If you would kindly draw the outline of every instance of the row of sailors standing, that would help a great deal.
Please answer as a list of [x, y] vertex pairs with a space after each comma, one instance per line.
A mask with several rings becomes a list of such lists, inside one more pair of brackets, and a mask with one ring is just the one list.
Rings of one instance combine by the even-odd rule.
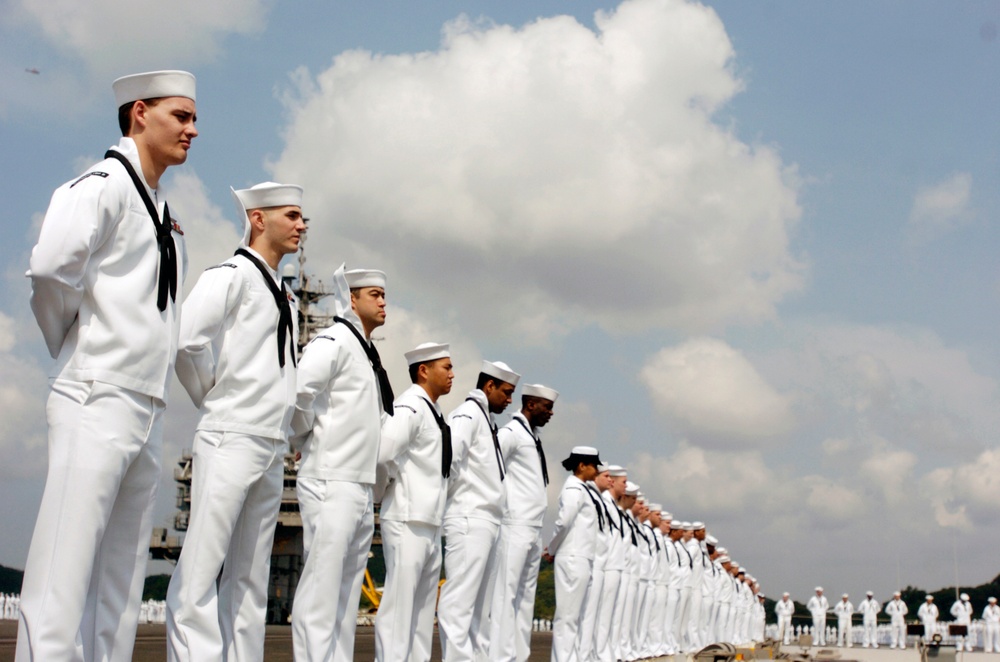
[[657, 504], [647, 503], [635, 484], [627, 480], [627, 470], [617, 465], [601, 465], [596, 449], [578, 446], [563, 465], [571, 473], [562, 490], [554, 535], [546, 550], [546, 558], [555, 562], [556, 612], [553, 628], [552, 660], [631, 660], [693, 651], [713, 642], [743, 643], [763, 639], [764, 620], [763, 599], [754, 580], [732, 561], [700, 522], [677, 522]]

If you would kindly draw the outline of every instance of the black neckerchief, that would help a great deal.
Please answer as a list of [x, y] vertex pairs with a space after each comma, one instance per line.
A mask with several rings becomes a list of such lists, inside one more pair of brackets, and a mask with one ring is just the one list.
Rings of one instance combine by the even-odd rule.
[[[680, 549], [684, 551], [687, 556], [689, 560], [689, 567], [693, 569], [693, 558], [686, 548], [686, 547], [679, 539], [673, 542], [676, 548], [679, 544]], [[680, 566], [680, 558], [678, 554], [678, 560]]]
[[624, 534], [620, 531], [620, 524], [616, 526], [612, 517], [606, 501], [603, 498], [603, 494], [598, 492], [606, 517], [606, 519], [611, 530], [612, 531], [618, 529], [621, 536]]
[[484, 407], [475, 398], [469, 397], [465, 401], [471, 401], [475, 403], [484, 415], [490, 429], [497, 461], [501, 483], [505, 478], [502, 452], [498, 441], [497, 428], [493, 423]]
[[294, 331], [290, 304], [283, 281], [279, 290], [269, 271], [262, 262], [247, 250], [241, 248], [236, 251], [235, 255], [242, 256], [251, 262], [260, 272], [278, 308], [279, 318], [277, 329], [278, 358], [279, 368], [284, 368], [285, 362], [285, 353], [286, 337], [291, 345], [290, 349], [292, 360], [292, 365], [296, 366], [296, 355], [294, 343]]
[[393, 402], [394, 398], [391, 385], [376, 348], [362, 336], [351, 322], [339, 316], [335, 316], [334, 321], [347, 327], [360, 343], [372, 367], [378, 383], [383, 409], [389, 416], [393, 416]]
[[547, 487], [549, 483], [549, 478], [547, 472], [547, 465], [545, 456], [540, 439], [533, 432], [523, 420], [515, 416], [514, 420], [521, 424], [522, 426], [534, 440], [536, 449], [540, 460], [543, 480], [543, 485]]
[[603, 532], [604, 528], [604, 515], [602, 506], [603, 504], [599, 494], [595, 489], [585, 482], [581, 481], [583, 484], [584, 490], [590, 498], [597, 512], [599, 531]]
[[122, 153], [116, 150], [109, 150], [104, 154], [105, 158], [113, 158], [121, 163], [132, 180], [135, 187], [141, 198], [154, 225], [160, 256], [158, 275], [158, 283], [157, 306], [160, 311], [165, 311], [168, 294], [171, 301], [176, 301], [177, 277], [177, 262], [176, 247], [171, 233], [173, 228], [166, 202], [164, 206], [164, 212], [161, 220], [145, 186], [139, 178], [132, 165]]
[[655, 544], [657, 553], [661, 551], [659, 540], [655, 534], [655, 531], [651, 524], [647, 522], [645, 524], [650, 530], [650, 534]]
[[452, 446], [451, 431], [450, 427], [442, 416], [431, 402], [425, 398], [420, 397], [427, 405], [431, 412], [440, 430], [442, 442], [442, 476], [449, 479], [453, 451]]
[[639, 537], [641, 537], [644, 542], [646, 542], [648, 551], [652, 554], [652, 547], [649, 542], [648, 538], [645, 533], [641, 530], [644, 526], [636, 520], [634, 523], [635, 529]]

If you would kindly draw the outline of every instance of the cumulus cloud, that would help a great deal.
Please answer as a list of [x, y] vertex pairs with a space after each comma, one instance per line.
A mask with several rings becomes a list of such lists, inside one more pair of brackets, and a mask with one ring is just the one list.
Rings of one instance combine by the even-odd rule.
[[944, 181], [919, 190], [915, 196], [908, 222], [908, 230], [912, 241], [919, 244], [938, 238], [956, 229], [971, 219], [970, 201], [972, 186], [972, 174], [964, 172], [954, 174]]
[[648, 361], [639, 375], [655, 406], [662, 412], [695, 443], [709, 447], [737, 447], [741, 445], [766, 445], [789, 430], [794, 422], [791, 398], [778, 392], [764, 380], [754, 366], [744, 355], [721, 340], [703, 337], [690, 340], [678, 346], [662, 349]]
[[953, 466], [936, 469], [928, 474], [926, 481], [927, 493], [934, 508], [935, 519], [940, 526], [967, 530], [976, 525], [995, 525], [1000, 519], [1000, 455], [1000, 449], [994, 448], [982, 452], [974, 461]]
[[0, 428], [0, 478], [22, 478], [41, 474], [46, 467], [44, 450], [46, 441], [44, 404], [47, 396], [47, 374], [34, 357], [18, 345], [16, 329], [18, 325], [15, 319], [0, 311], [0, 409], [3, 413], [4, 423]]
[[230, 33], [249, 34], [263, 29], [267, 4], [261, 0], [225, 0], [209, 3], [187, 0], [165, 3], [146, 0], [125, 3], [114, 0], [93, 0], [89, 2], [74, 2], [70, 0], [14, 0], [10, 22], [35, 28], [56, 48], [75, 60], [82, 61], [91, 71], [103, 74], [120, 70], [125, 62], [133, 72], [152, 68], [174, 68], [215, 58], [219, 54], [222, 39]]
[[521, 27], [475, 24], [462, 17], [446, 25], [438, 51], [388, 56], [361, 51], [343, 52], [317, 76], [298, 71], [294, 90], [287, 95], [286, 147], [273, 165], [276, 179], [303, 183], [316, 216], [336, 221], [313, 228], [313, 241], [327, 254], [352, 256], [385, 266], [405, 294], [441, 311], [459, 307], [465, 323], [479, 332], [560, 334], [596, 322], [617, 332], [666, 325], [702, 328], [721, 323], [770, 317], [778, 300], [802, 286], [804, 264], [790, 247], [799, 216], [796, 173], [767, 146], [746, 144], [713, 120], [713, 112], [739, 92], [743, 83], [733, 74], [733, 48], [718, 17], [707, 7], [678, 0], [629, 0], [613, 11], [595, 15], [596, 32], [567, 16], [540, 19]]

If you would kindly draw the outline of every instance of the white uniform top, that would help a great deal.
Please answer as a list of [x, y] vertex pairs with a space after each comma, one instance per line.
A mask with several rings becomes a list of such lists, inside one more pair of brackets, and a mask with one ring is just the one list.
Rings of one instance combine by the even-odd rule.
[[387, 521], [413, 521], [438, 526], [442, 523], [447, 489], [446, 479], [442, 475], [442, 438], [440, 429], [431, 408], [444, 418], [437, 404], [431, 402], [422, 386], [412, 385], [395, 400], [393, 417], [388, 417], [382, 428], [381, 446], [379, 452], [379, 464], [385, 468], [391, 480], [383, 496], [380, 518]]
[[380, 392], [371, 364], [363, 348], [352, 332], [340, 322], [326, 329], [307, 345], [299, 362], [296, 410], [292, 422], [295, 443], [304, 440], [298, 476], [324, 480], [336, 480], [368, 484], [375, 482], [381, 424], [383, 415]]
[[598, 532], [595, 538], [595, 549], [593, 569], [602, 572], [606, 569], [613, 543], [613, 537], [618, 537], [617, 528], [613, 528], [609, 521], [612, 514], [606, 506], [600, 491], [593, 482], [586, 483], [595, 503], [595, 509], [600, 506], [603, 517], [603, 524], [601, 525], [599, 520]]
[[598, 529], [597, 511], [582, 480], [571, 474], [565, 482], [559, 497], [559, 509], [552, 536], [547, 546], [548, 553], [554, 556], [558, 554], [577, 556], [589, 559], [594, 559]]
[[[50, 376], [76, 381], [100, 381], [165, 401], [177, 349], [182, 285], [187, 268], [187, 257], [179, 225], [175, 224], [172, 234], [177, 256], [177, 302], [168, 299], [163, 313], [157, 307], [160, 254], [154, 225], [136, 187], [120, 162], [110, 158], [93, 165], [84, 176], [62, 185], [53, 193], [27, 273], [32, 282], [31, 307], [51, 355], [58, 360]], [[134, 140], [123, 137], [116, 149], [128, 159], [143, 183], [142, 169]], [[164, 204], [147, 185], [146, 189], [162, 217]]]
[[656, 578], [654, 582], [658, 585], [667, 586], [669, 584], [672, 566], [675, 562], [672, 555], [676, 555], [676, 551], [667, 539], [666, 540], [660, 531], [656, 528], [654, 535], [659, 545], [659, 549]]
[[982, 615], [982, 620], [989, 624], [1000, 624], [1000, 605], [994, 604], [988, 604], [984, 609]]
[[670, 582], [671, 589], [679, 589], [687, 584], [688, 578], [691, 576], [693, 560], [689, 552], [681, 540], [677, 540], [671, 542], [677, 554], [677, 565], [672, 570]]
[[626, 566], [626, 545], [631, 547], [631, 535], [627, 525], [624, 520], [624, 514], [618, 506], [610, 492], [606, 491], [601, 494], [607, 511], [612, 519], [612, 525], [610, 529], [608, 558], [605, 564], [605, 571], [622, 571]]
[[807, 608], [813, 615], [824, 614], [829, 610], [829, 603], [825, 595], [823, 596], [819, 596], [813, 595], [807, 603]]
[[794, 602], [791, 600], [786, 600], [782, 599], [776, 602], [774, 608], [775, 614], [779, 616], [787, 616], [789, 617], [793, 615], [795, 608]]
[[716, 570], [715, 577], [715, 584], [713, 598], [715, 602], [722, 602], [722, 596], [726, 589], [725, 585], [729, 583], [729, 573], [725, 571], [721, 563], [716, 560], [712, 562]]
[[857, 610], [862, 614], [865, 622], [875, 621], [878, 613], [881, 611], [881, 605], [875, 598], [868, 598], [860, 603]]
[[486, 520], [499, 525], [502, 521], [505, 493], [492, 434], [493, 417], [489, 410], [485, 394], [479, 389], [474, 389], [466, 400], [449, 414], [448, 421], [452, 429], [453, 455], [451, 475], [448, 484], [448, 496], [445, 517], [466, 517]]
[[956, 624], [970, 625], [973, 613], [973, 608], [970, 602], [959, 600], [952, 605], [950, 612]]
[[635, 544], [631, 545], [627, 557], [627, 565], [630, 576], [638, 578], [641, 577], [642, 557], [644, 552], [643, 548], [646, 544], [639, 531], [639, 525], [631, 511], [626, 511], [625, 516], [628, 524], [631, 528]]
[[[283, 440], [288, 438], [296, 397], [296, 371], [291, 354], [297, 346], [297, 314], [292, 313], [293, 331], [291, 339], [286, 339], [284, 368], [279, 367], [277, 342], [278, 308], [261, 272], [245, 256], [235, 256], [203, 272], [184, 304], [176, 369], [180, 381], [200, 411], [199, 430], [236, 432]], [[275, 284], [280, 287], [278, 276], [253, 249], [245, 249], [255, 255], [268, 270]], [[294, 295], [289, 294], [289, 304], [297, 311]]]
[[849, 619], [854, 612], [854, 605], [849, 601], [845, 602], [842, 600], [837, 602], [833, 610], [838, 617], [838, 619], [844, 620]]
[[908, 608], [905, 602], [900, 599], [894, 599], [885, 606], [885, 612], [890, 615], [894, 623], [902, 623], [905, 617], [908, 613]]
[[694, 589], [700, 590], [701, 579], [705, 569], [703, 563], [701, 546], [698, 540], [693, 537], [684, 544], [691, 557], [691, 572], [687, 579], [687, 585]]
[[706, 598], [712, 598], [715, 594], [717, 582], [716, 579], [716, 567], [714, 563], [707, 552], [706, 548], [703, 545], [701, 550], [703, 567], [701, 587], [702, 596]]
[[544, 484], [540, 459], [536, 445], [536, 434], [522, 412], [517, 412], [509, 422], [497, 432], [504, 463], [506, 476], [504, 482], [506, 501], [503, 517], [503, 524], [509, 524], [542, 527], [547, 504], [546, 491]]
[[918, 610], [918, 618], [923, 622], [936, 621], [939, 615], [939, 611], [936, 604], [924, 602]]
[[639, 531], [645, 536], [645, 542], [640, 541], [640, 549], [642, 556], [640, 570], [640, 576], [642, 580], [649, 581], [655, 581], [658, 572], [659, 550], [657, 547], [657, 541], [653, 533], [653, 526], [647, 521], [639, 524]]

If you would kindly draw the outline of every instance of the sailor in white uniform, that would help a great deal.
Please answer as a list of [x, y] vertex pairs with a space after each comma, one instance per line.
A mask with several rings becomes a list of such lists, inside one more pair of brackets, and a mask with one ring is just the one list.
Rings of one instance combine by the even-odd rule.
[[451, 432], [437, 403], [440, 397], [450, 392], [454, 375], [448, 344], [424, 343], [405, 354], [412, 384], [394, 402], [394, 415], [383, 424], [379, 457], [379, 486], [387, 481], [381, 500], [380, 523], [386, 567], [386, 577], [375, 625], [376, 661], [430, 660], [434, 617], [441, 562], [441, 528], [452, 461]]
[[618, 529], [617, 512], [613, 517], [602, 495], [609, 490], [611, 485], [610, 466], [606, 464], [600, 464], [595, 479], [584, 484], [596, 498], [595, 507], [599, 504], [604, 516], [604, 520], [596, 539], [594, 562], [587, 589], [587, 599], [579, 633], [578, 655], [580, 660], [595, 660], [597, 653], [596, 643], [597, 619], [601, 603], [604, 599], [604, 587], [605, 571], [614, 542], [614, 536], [621, 540]]
[[171, 578], [167, 596], [167, 644], [169, 660], [262, 660], [270, 557], [284, 480], [284, 459], [296, 395], [297, 310], [292, 293], [286, 291], [277, 271], [282, 256], [296, 252], [306, 227], [301, 211], [302, 187], [269, 182], [233, 193], [238, 215], [244, 219], [245, 235], [235, 256], [204, 272], [184, 304], [176, 371], [181, 382], [200, 412], [193, 445], [191, 517], [180, 558]]
[[852, 618], [854, 611], [854, 606], [849, 600], [849, 594], [842, 594], [842, 600], [834, 606], [833, 611], [837, 618], [837, 645], [841, 647], [852, 647]]
[[162, 449], [162, 417], [176, 353], [182, 283], [188, 266], [182, 232], [159, 193], [159, 180], [168, 167], [183, 163], [196, 135], [195, 76], [178, 70], [131, 75], [113, 82], [123, 139], [98, 163], [54, 192], [30, 259], [31, 307], [51, 356], [56, 359], [46, 411], [49, 433], [48, 473], [23, 579], [16, 660], [131, 660], [141, 599]]
[[618, 505], [618, 501], [624, 496], [627, 479], [627, 470], [619, 465], [609, 465], [609, 489], [601, 494], [612, 523], [607, 562], [605, 563], [604, 584], [598, 610], [595, 634], [595, 658], [601, 662], [615, 662], [617, 645], [613, 635], [616, 619], [621, 617], [618, 612], [622, 576], [626, 563], [627, 546], [631, 546], [631, 536], [624, 520], [625, 514]]
[[778, 632], [778, 637], [781, 638], [784, 645], [789, 645], [791, 641], [792, 627], [791, 623], [795, 608], [794, 602], [790, 600], [790, 593], [784, 592], [781, 600], [775, 603], [774, 610], [777, 618]]
[[555, 563], [556, 610], [554, 620], [551, 659], [555, 662], [579, 660], [577, 649], [579, 628], [583, 615], [597, 538], [605, 524], [602, 502], [584, 484], [596, 476], [598, 466], [601, 462], [596, 449], [585, 446], [576, 446], [562, 463], [563, 468], [572, 473], [565, 482], [559, 497], [559, 509], [552, 536], [547, 544], [544, 558]]
[[635, 638], [636, 604], [641, 575], [641, 564], [642, 554], [640, 546], [645, 545], [644, 540], [641, 536], [633, 513], [637, 507], [639, 492], [639, 485], [627, 481], [625, 496], [620, 504], [624, 510], [625, 522], [629, 528], [631, 536], [631, 545], [628, 549], [627, 564], [627, 570], [623, 577], [623, 582], [626, 590], [621, 619], [621, 637], [618, 654], [620, 659], [634, 659], [636, 655], [635, 647], [636, 643]]
[[352, 659], [360, 593], [374, 526], [373, 491], [383, 417], [392, 413], [393, 393], [378, 353], [371, 341], [371, 332], [385, 323], [385, 273], [375, 270], [345, 270], [342, 265], [334, 274], [335, 323], [307, 344], [299, 363], [296, 412], [293, 418], [294, 445], [301, 445], [302, 457], [297, 479], [297, 492], [303, 523], [304, 565], [293, 603], [292, 630], [295, 659], [301, 662], [317, 660], [347, 661]]
[[925, 595], [925, 603], [920, 606], [917, 615], [924, 627], [924, 639], [929, 641], [935, 632], [939, 615], [939, 610], [933, 601], [934, 599], [932, 595]]
[[901, 600], [901, 592], [894, 592], [894, 599], [888, 603], [885, 608], [885, 613], [890, 616], [891, 648], [898, 648], [905, 649], [907, 635], [905, 618], [908, 613], [908, 608], [905, 602]]
[[520, 375], [512, 371], [505, 363], [484, 361], [475, 388], [463, 403], [449, 414], [448, 421], [452, 430], [453, 460], [443, 527], [446, 540], [444, 561], [446, 580], [441, 590], [438, 606], [438, 619], [443, 659], [449, 662], [489, 658], [489, 615], [496, 576], [497, 539], [504, 509], [504, 461], [493, 416], [503, 412], [510, 403]]
[[950, 612], [956, 625], [962, 625], [966, 626], [968, 634], [956, 636], [957, 650], [960, 651], [964, 649], [971, 653], [973, 649], [969, 629], [971, 625], [973, 613], [973, 608], [970, 602], [970, 596], [966, 593], [962, 593], [959, 600], [952, 605]]
[[815, 591], [815, 595], [811, 597], [807, 604], [807, 608], [812, 617], [813, 625], [813, 644], [820, 646], [826, 646], [826, 615], [829, 609], [829, 603], [826, 597], [824, 596], [822, 587], [816, 587]]
[[490, 661], [525, 661], [530, 653], [531, 624], [542, 548], [542, 526], [547, 504], [546, 490], [549, 480], [544, 450], [538, 431], [551, 420], [558, 391], [540, 384], [525, 384], [522, 389], [522, 407], [497, 434], [504, 463], [505, 508], [500, 531], [497, 565], [497, 579], [491, 610]]
[[867, 648], [870, 647], [878, 648], [877, 616], [881, 611], [881, 605], [873, 596], [873, 591], [868, 591], [865, 600], [859, 604], [858, 611], [862, 614], [863, 620], [863, 647]]
[[997, 603], [997, 598], [993, 597], [989, 597], [987, 607], [985, 607], [982, 615], [982, 619], [984, 623], [984, 652], [989, 653], [1000, 652], [1000, 607]]

